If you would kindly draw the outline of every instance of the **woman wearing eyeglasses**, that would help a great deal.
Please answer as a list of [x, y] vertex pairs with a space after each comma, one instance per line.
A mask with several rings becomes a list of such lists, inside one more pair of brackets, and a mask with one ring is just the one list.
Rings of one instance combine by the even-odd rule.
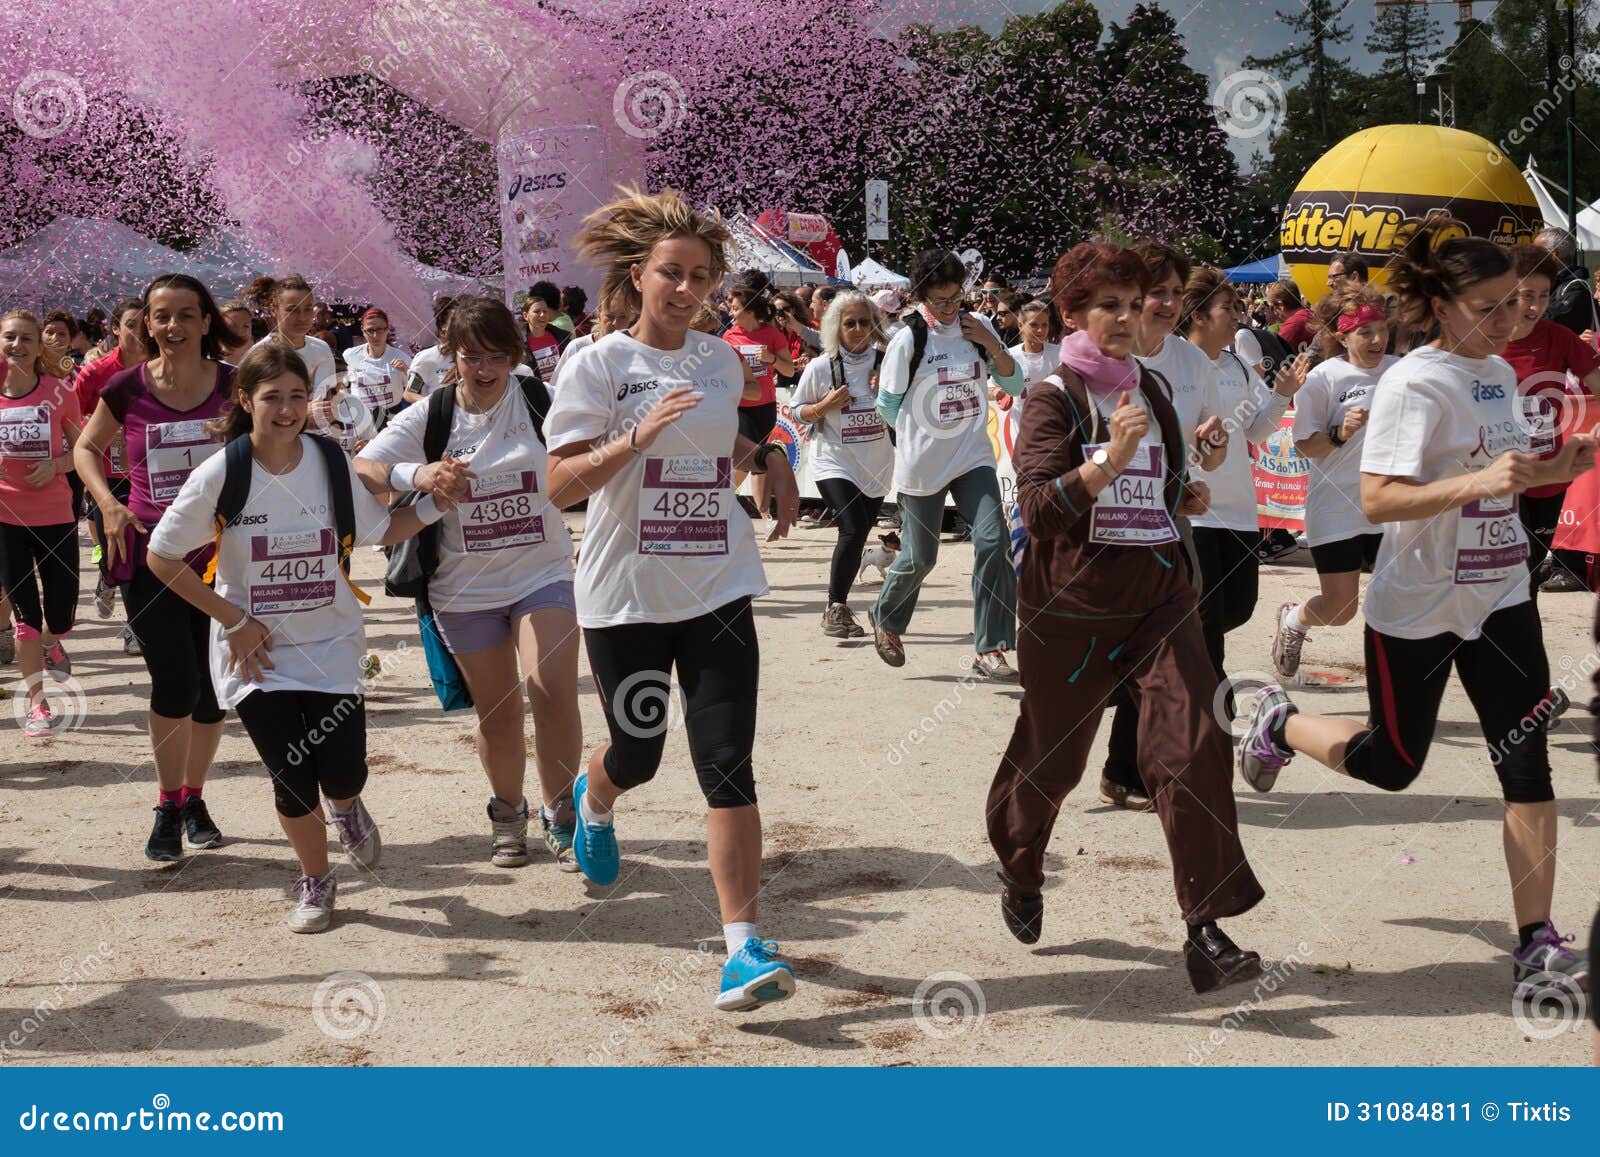
[[892, 476], [894, 455], [887, 430], [875, 408], [879, 368], [883, 360], [882, 345], [888, 341], [881, 316], [865, 295], [851, 290], [838, 296], [823, 317], [821, 336], [824, 355], [809, 362], [791, 399], [791, 406], [812, 429], [812, 477], [836, 520], [838, 536], [831, 564], [827, 603], [822, 620], [823, 635], [834, 638], [855, 638], [865, 635], [848, 606], [848, 595], [859, 570], [866, 541], [880, 511]]
[[364, 343], [344, 351], [343, 360], [347, 370], [348, 383], [371, 414], [375, 430], [381, 431], [392, 417], [405, 407], [404, 385], [410, 364], [404, 353], [390, 343], [392, 331], [386, 313], [379, 308], [369, 308], [361, 317], [361, 327]]
[[[954, 253], [929, 249], [913, 260], [910, 277], [919, 308], [904, 329], [892, 336], [885, 354], [876, 406], [880, 416], [896, 430], [895, 486], [902, 523], [902, 548], [890, 568], [871, 617], [877, 654], [891, 667], [905, 665], [902, 637], [914, 613], [920, 589], [936, 561], [947, 493], [971, 529], [975, 553], [973, 576], [975, 671], [995, 681], [1014, 682], [1018, 676], [1005, 657], [1016, 641], [1016, 575], [1008, 556], [1009, 534], [1000, 499], [993, 447], [988, 434], [988, 401], [984, 383], [990, 377], [1012, 397], [1021, 391], [1022, 372], [987, 319], [962, 311], [964, 267]], [[920, 363], [912, 365], [918, 344], [923, 347]]]
[[[573, 591], [572, 544], [559, 511], [548, 501], [548, 464], [540, 414], [531, 413], [523, 385], [512, 376], [526, 349], [510, 309], [492, 298], [456, 298], [443, 333], [443, 350], [452, 360], [457, 380], [444, 386], [450, 401], [410, 406], [357, 456], [356, 468], [370, 492], [421, 491], [448, 505], [438, 542], [438, 563], [427, 590], [439, 632], [464, 675], [478, 718], [477, 752], [490, 782], [491, 865], [511, 868], [526, 864], [529, 805], [523, 791], [527, 760], [523, 697], [524, 685], [534, 718], [535, 762], [543, 797], [539, 817], [546, 844], [563, 871], [577, 871], [572, 849], [574, 814], [571, 794], [583, 743], [577, 689], [578, 634]], [[444, 457], [429, 463], [423, 449], [429, 413], [454, 401]]]

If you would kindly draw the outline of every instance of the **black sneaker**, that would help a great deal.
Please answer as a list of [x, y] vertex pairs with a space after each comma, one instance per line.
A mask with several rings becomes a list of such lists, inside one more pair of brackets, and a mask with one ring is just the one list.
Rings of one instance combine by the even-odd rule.
[[222, 835], [212, 820], [203, 799], [197, 796], [191, 798], [181, 806], [181, 816], [188, 845], [191, 849], [208, 849], [218, 846], [222, 841]]
[[182, 856], [182, 832], [183, 826], [178, 805], [171, 803], [162, 803], [155, 808], [156, 819], [144, 852], [148, 859], [160, 862], [178, 861]]

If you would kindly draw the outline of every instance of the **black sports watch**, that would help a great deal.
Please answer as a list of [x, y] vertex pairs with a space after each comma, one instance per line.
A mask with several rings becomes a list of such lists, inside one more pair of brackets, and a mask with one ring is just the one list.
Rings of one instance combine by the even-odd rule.
[[767, 472], [766, 460], [769, 455], [775, 452], [782, 452], [782, 447], [775, 443], [768, 442], [758, 445], [752, 455], [750, 472], [754, 474], [763, 474]]
[[1340, 433], [1342, 422], [1329, 428], [1326, 434], [1335, 448], [1339, 447], [1345, 444], [1345, 440]]

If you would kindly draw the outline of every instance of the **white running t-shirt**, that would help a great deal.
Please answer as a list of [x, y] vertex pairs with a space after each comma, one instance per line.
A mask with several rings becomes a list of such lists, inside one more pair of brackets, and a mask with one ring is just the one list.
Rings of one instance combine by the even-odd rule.
[[[1305, 516], [1307, 539], [1311, 546], [1329, 545], [1365, 534], [1379, 533], [1380, 528], [1367, 521], [1361, 505], [1361, 463], [1366, 427], [1322, 458], [1311, 458]], [[1308, 373], [1305, 381], [1294, 397], [1294, 438], [1300, 442], [1341, 424], [1351, 409], [1370, 408], [1372, 391], [1381, 377], [1399, 359], [1386, 355], [1374, 369], [1361, 370], [1342, 357], [1322, 362]]]

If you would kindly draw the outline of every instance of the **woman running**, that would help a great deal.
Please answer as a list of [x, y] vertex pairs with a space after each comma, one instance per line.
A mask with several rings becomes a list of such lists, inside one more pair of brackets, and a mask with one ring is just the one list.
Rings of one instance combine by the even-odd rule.
[[445, 327], [455, 299], [450, 297], [441, 297], [434, 302], [435, 344], [420, 350], [411, 361], [404, 399], [411, 404], [420, 401], [442, 385], [447, 372], [451, 369], [452, 360], [443, 350]]
[[602, 284], [598, 303], [594, 313], [586, 316], [586, 332], [576, 337], [566, 345], [547, 385], [552, 397], [564, 368], [574, 359], [578, 351], [585, 349], [613, 330], [625, 328], [633, 322], [633, 316], [622, 312], [628, 308], [615, 287]]
[[[330, 926], [337, 884], [329, 865], [325, 824], [331, 822], [351, 862], [370, 869], [380, 862], [381, 837], [360, 796], [368, 775], [361, 661], [366, 649], [359, 597], [344, 570], [355, 545], [395, 543], [442, 516], [432, 497], [390, 513], [358, 484], [343, 454], [328, 455], [305, 430], [311, 392], [310, 374], [298, 355], [276, 344], [253, 349], [239, 364], [234, 405], [216, 424], [225, 443], [245, 439], [247, 453], [232, 467], [229, 452], [214, 454], [191, 473], [151, 535], [147, 565], [173, 592], [211, 620], [209, 666], [221, 707], [236, 710], [272, 780], [278, 820], [300, 864], [289, 926], [296, 933], [317, 933]], [[183, 560], [216, 541], [214, 590]], [[231, 468], [246, 482], [246, 494], [229, 496], [238, 508], [223, 511]], [[337, 513], [347, 494], [352, 524], [341, 528]]]
[[[117, 341], [110, 352], [82, 369], [73, 382], [81, 413], [88, 419], [97, 408], [102, 390], [116, 374], [143, 363], [147, 357], [141, 300], [129, 297], [117, 303], [110, 315], [111, 331]], [[116, 587], [108, 578], [104, 548], [104, 531], [98, 504], [88, 502], [88, 516], [98, 574], [95, 596], [96, 612], [101, 619], [109, 618], [113, 610]], [[127, 503], [129, 490], [127, 446], [120, 437], [111, 445], [102, 462], [103, 470], [112, 494], [120, 502]], [[130, 629], [123, 627], [122, 638], [125, 653], [137, 655], [137, 644]]]
[[[1226, 634], [1250, 621], [1258, 599], [1260, 530], [1251, 455], [1241, 451], [1196, 474], [1210, 489], [1209, 509], [1192, 520], [1202, 582], [1199, 610], [1208, 650], [1220, 684], [1227, 689], [1229, 681], [1224, 668]], [[1240, 303], [1223, 270], [1204, 266], [1193, 271], [1185, 284], [1180, 325], [1188, 341], [1210, 359], [1215, 374], [1219, 414], [1250, 443], [1263, 443], [1275, 430], [1305, 378], [1306, 358], [1301, 358], [1276, 376], [1276, 388], [1267, 384], [1233, 352]], [[1233, 717], [1233, 692], [1225, 691], [1225, 711]]]
[[1392, 334], [1385, 298], [1379, 290], [1360, 282], [1329, 294], [1318, 304], [1324, 360], [1308, 373], [1295, 397], [1294, 438], [1296, 451], [1311, 462], [1305, 513], [1306, 532], [1321, 592], [1299, 605], [1287, 602], [1280, 606], [1271, 652], [1274, 669], [1287, 680], [1298, 672], [1303, 645], [1312, 627], [1346, 625], [1358, 609], [1360, 574], [1374, 566], [1382, 538], [1381, 529], [1368, 522], [1361, 505], [1361, 458], [1372, 390], [1398, 358], [1384, 354]]
[[848, 639], [865, 635], [848, 606], [848, 595], [861, 565], [861, 557], [892, 480], [894, 455], [885, 426], [875, 407], [878, 376], [887, 339], [881, 315], [863, 294], [851, 290], [835, 297], [823, 319], [820, 334], [823, 353], [806, 367], [789, 403], [812, 428], [812, 477], [837, 522], [838, 536], [831, 563], [827, 605], [821, 622], [825, 637]]
[[[1133, 350], [1141, 364], [1152, 372], [1173, 405], [1187, 445], [1187, 463], [1190, 468], [1219, 468], [1227, 455], [1229, 436], [1218, 397], [1215, 364], [1200, 350], [1176, 332], [1182, 314], [1184, 287], [1194, 268], [1184, 253], [1156, 242], [1144, 242], [1132, 250], [1144, 263], [1150, 285], [1142, 301]], [[1102, 801], [1133, 812], [1150, 812], [1155, 806], [1139, 769], [1139, 717], [1130, 691], [1120, 687], [1112, 693], [1113, 717], [1099, 791]], [[1179, 515], [1174, 521], [1187, 550], [1193, 551], [1194, 533], [1188, 519]], [[1199, 582], [1199, 560], [1193, 557], [1192, 581]]]
[[1205, 509], [1205, 487], [1185, 482], [1188, 443], [1176, 413], [1155, 377], [1130, 356], [1150, 275], [1143, 260], [1131, 250], [1085, 242], [1062, 256], [1054, 271], [1052, 302], [1074, 331], [1062, 342], [1063, 371], [1032, 389], [1023, 409], [1015, 453], [1020, 511], [1030, 536], [1020, 575], [1020, 655], [1025, 686], [1020, 716], [988, 796], [986, 826], [1001, 863], [1002, 917], [1011, 934], [1030, 945], [1042, 936], [1044, 856], [1063, 800], [1082, 777], [1101, 716], [1115, 685], [1128, 685], [1139, 709], [1139, 750], [1145, 755], [1157, 812], [1164, 827], [1186, 931], [1185, 961], [1192, 988], [1201, 993], [1260, 975], [1260, 956], [1237, 948], [1216, 922], [1249, 910], [1264, 896], [1239, 843], [1226, 737], [1211, 714], [1216, 677], [1195, 610], [1196, 596], [1173, 515]]
[[752, 765], [760, 665], [751, 599], [768, 591], [751, 525], [734, 504], [734, 469], [767, 474], [779, 513], [773, 536], [784, 537], [798, 515], [798, 488], [783, 451], [740, 434], [741, 360], [727, 343], [690, 325], [721, 278], [730, 234], [720, 222], [699, 214], [675, 191], [652, 195], [632, 191], [588, 216], [578, 243], [584, 261], [624, 281], [637, 322], [584, 350], [566, 370], [550, 418], [552, 500], [563, 507], [590, 500], [577, 578], [580, 618], [611, 741], [593, 753], [577, 784], [579, 865], [592, 883], [614, 883], [621, 867], [612, 814], [621, 794], [654, 778], [663, 756], [672, 672], [676, 669], [691, 757], [707, 806], [707, 848], [728, 954], [715, 1007], [741, 1012], [787, 998], [794, 990], [793, 972], [756, 928], [762, 842]]
[[894, 482], [902, 525], [902, 547], [890, 567], [870, 618], [878, 657], [893, 668], [905, 665], [903, 635], [914, 613], [921, 587], [935, 564], [947, 493], [971, 530], [975, 556], [973, 576], [975, 671], [993, 681], [1014, 682], [1018, 677], [1005, 656], [1016, 645], [1016, 575], [1008, 555], [1009, 538], [988, 430], [988, 405], [984, 381], [990, 378], [1012, 397], [1021, 391], [1022, 373], [987, 320], [962, 309], [965, 269], [957, 256], [945, 250], [927, 250], [915, 257], [910, 274], [919, 310], [889, 342], [882, 369], [876, 410], [896, 430]]
[[[178, 596], [145, 565], [146, 540], [195, 468], [222, 447], [209, 423], [225, 412], [232, 396], [233, 368], [217, 360], [223, 322], [205, 285], [185, 274], [163, 274], [150, 283], [141, 300], [149, 359], [114, 376], [101, 391], [99, 406], [88, 420], [75, 451], [74, 462], [101, 514], [109, 575], [122, 584], [124, 603], [150, 679], [148, 725], [159, 791], [155, 823], [144, 852], [152, 861], [171, 862], [182, 857], [185, 838], [191, 849], [213, 848], [223, 841], [202, 797], [206, 775], [215, 757], [224, 718], [210, 678], [208, 618]], [[120, 440], [128, 451], [129, 490], [126, 501], [117, 498], [103, 470], [104, 454]], [[185, 561], [198, 575], [211, 558], [209, 545], [188, 555]]]
[[[754, 375], [758, 389], [753, 398], [746, 395], [739, 404], [739, 434], [754, 444], [764, 443], [775, 427], [777, 418], [776, 374], [789, 375], [794, 373], [789, 336], [774, 325], [772, 291], [766, 275], [754, 270], [739, 274], [726, 296], [731, 323], [722, 335], [724, 341], [737, 351], [750, 374]], [[764, 521], [764, 526], [770, 526], [766, 480], [758, 474], [751, 484], [753, 504]], [[745, 475], [741, 470], [735, 480], [735, 488], [742, 487]]]
[[1511, 367], [1498, 356], [1517, 324], [1519, 279], [1507, 252], [1487, 239], [1452, 235], [1457, 222], [1425, 222], [1389, 267], [1388, 288], [1398, 296], [1400, 320], [1411, 328], [1435, 324], [1440, 335], [1394, 364], [1373, 390], [1362, 458], [1362, 504], [1369, 521], [1383, 524], [1383, 537], [1364, 607], [1369, 721], [1305, 715], [1274, 684], [1257, 691], [1238, 750], [1241, 775], [1257, 792], [1271, 790], [1282, 767], [1301, 751], [1332, 769], [1389, 791], [1404, 790], [1418, 777], [1428, 754], [1452, 665], [1475, 709], [1505, 798], [1504, 841], [1520, 947], [1513, 954], [1513, 992], [1520, 997], [1586, 980], [1588, 960], [1570, 950], [1550, 920], [1556, 870], [1557, 818], [1544, 726], [1524, 726], [1550, 685], [1539, 616], [1530, 602], [1526, 537], [1517, 513], [1517, 497], [1532, 486], [1565, 483], [1593, 466], [1595, 438], [1573, 435], [1552, 459], [1531, 457]]
[[[461, 669], [477, 713], [477, 751], [493, 792], [487, 807], [492, 832], [491, 865], [510, 868], [527, 864], [530, 808], [523, 792], [528, 760], [524, 687], [534, 720], [534, 758], [541, 789], [540, 824], [546, 845], [563, 871], [574, 871], [572, 783], [579, 769], [583, 741], [577, 689], [578, 634], [572, 583], [572, 543], [559, 511], [549, 500], [551, 482], [542, 428], [547, 399], [540, 387], [512, 374], [527, 352], [512, 312], [503, 303], [480, 297], [460, 297], [446, 322], [444, 349], [453, 358], [456, 377], [425, 404], [403, 410], [356, 458], [356, 470], [372, 493], [420, 491], [451, 502], [438, 536], [437, 567], [429, 580], [427, 598], [441, 637]], [[429, 460], [429, 422], [438, 423], [443, 456]]]
[[25, 311], [11, 311], [0, 318], [0, 346], [5, 381], [0, 389], [0, 586], [12, 606], [17, 659], [29, 700], [23, 731], [29, 739], [48, 739], [58, 731], [62, 721], [51, 709], [45, 690], [46, 645], [42, 634], [49, 629], [51, 668], [68, 674], [71, 668], [60, 640], [74, 627], [79, 588], [77, 526], [72, 493], [66, 478], [82, 423], [77, 397], [65, 380], [48, 373], [38, 318]]
[[552, 322], [560, 313], [560, 290], [552, 282], [542, 281], [536, 283], [530, 288], [524, 308], [523, 316], [527, 331], [525, 361], [538, 371], [541, 381], [548, 383], [552, 380], [562, 351], [571, 339], [570, 331], [552, 326]]
[[402, 351], [391, 344], [392, 330], [387, 314], [379, 308], [370, 308], [361, 315], [360, 324], [364, 343], [350, 348], [342, 354], [348, 383], [371, 416], [374, 432], [381, 431], [393, 416], [405, 406], [404, 386], [411, 362]]
[[221, 360], [236, 366], [256, 343], [254, 332], [255, 313], [251, 303], [236, 297], [219, 306], [224, 323], [224, 331], [220, 336]]
[[[1555, 257], [1546, 250], [1528, 244], [1512, 251], [1519, 280], [1519, 313], [1512, 337], [1501, 355], [1516, 373], [1521, 408], [1530, 436], [1530, 453], [1544, 459], [1557, 453], [1575, 416], [1568, 394], [1569, 375], [1588, 396], [1600, 395], [1600, 355], [1569, 329], [1546, 318], [1555, 278], [1562, 268]], [[1562, 514], [1567, 486], [1559, 483], [1532, 487], [1519, 498], [1519, 516], [1529, 541], [1528, 567], [1533, 574], [1530, 597], [1536, 606], [1541, 582], [1538, 572], [1551, 552], [1551, 545]], [[1555, 568], [1560, 562], [1559, 551], [1549, 564]]]
[[326, 342], [312, 335], [316, 317], [316, 307], [312, 287], [298, 274], [281, 279], [259, 277], [250, 285], [249, 296], [272, 317], [273, 331], [256, 344], [278, 343], [298, 354], [311, 374], [315, 398], [323, 397], [335, 378], [337, 367], [332, 349]]

